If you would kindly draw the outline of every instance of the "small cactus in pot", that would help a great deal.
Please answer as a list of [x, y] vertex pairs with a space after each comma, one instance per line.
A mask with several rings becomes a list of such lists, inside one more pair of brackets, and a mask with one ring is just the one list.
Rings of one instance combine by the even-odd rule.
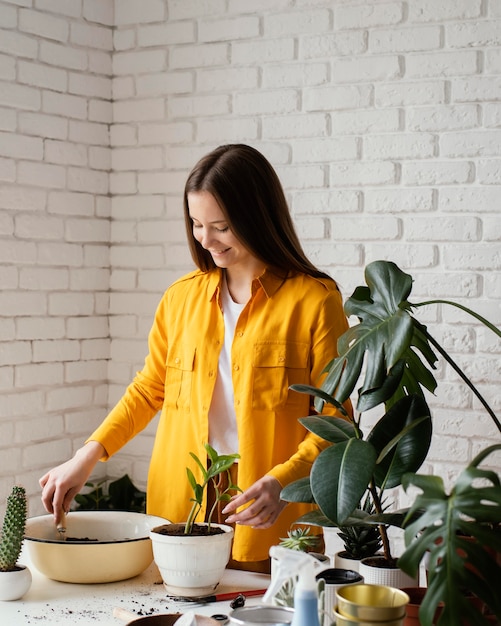
[[7, 499], [7, 505], [0, 538], [0, 571], [12, 571], [16, 569], [18, 560], [21, 550], [25, 531], [27, 511], [26, 493], [24, 488], [19, 486], [14, 486], [11, 493]]
[[0, 600], [15, 600], [21, 598], [31, 585], [32, 577], [29, 569], [18, 562], [23, 543], [26, 524], [27, 510], [26, 493], [24, 487], [14, 486], [8, 498], [0, 538]]

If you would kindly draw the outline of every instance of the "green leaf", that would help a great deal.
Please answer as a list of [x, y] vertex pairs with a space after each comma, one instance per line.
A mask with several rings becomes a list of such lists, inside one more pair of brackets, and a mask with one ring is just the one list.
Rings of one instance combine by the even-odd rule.
[[338, 443], [357, 436], [356, 428], [353, 423], [343, 419], [324, 415], [315, 415], [304, 418], [300, 418], [299, 422], [311, 432], [332, 443]]
[[282, 489], [280, 498], [288, 502], [313, 503], [314, 501], [311, 490], [310, 477], [308, 476], [294, 481], [286, 486]]
[[371, 480], [377, 456], [377, 452], [371, 444], [362, 440], [353, 438], [329, 447], [322, 451], [313, 464], [311, 472], [311, 484], [313, 496], [324, 515], [338, 525], [344, 525], [347, 519], [358, 506]]
[[321, 389], [310, 385], [300, 384], [295, 384], [290, 386], [290, 389], [298, 392], [320, 398], [320, 399], [336, 407], [337, 410], [347, 417], [348, 417], [348, 413], [342, 404], [331, 395], [327, 393]]

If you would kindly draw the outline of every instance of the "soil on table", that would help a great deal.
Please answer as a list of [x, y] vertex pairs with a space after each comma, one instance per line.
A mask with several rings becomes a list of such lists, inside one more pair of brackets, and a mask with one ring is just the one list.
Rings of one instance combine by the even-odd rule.
[[[175, 523], [177, 524], [168, 524], [156, 527], [152, 530], [162, 535], [175, 536], [180, 536], [185, 535], [185, 524]], [[202, 536], [215, 535], [224, 533], [224, 530], [218, 527], [211, 526], [209, 531], [208, 525], [194, 524], [192, 531], [189, 535], [192, 536]]]

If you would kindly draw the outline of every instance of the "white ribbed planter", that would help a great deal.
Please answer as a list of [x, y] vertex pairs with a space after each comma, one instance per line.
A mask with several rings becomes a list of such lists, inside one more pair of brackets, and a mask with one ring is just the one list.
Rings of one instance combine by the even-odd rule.
[[179, 535], [175, 536], [163, 535], [152, 529], [150, 535], [155, 563], [158, 567], [165, 586], [169, 594], [191, 597], [209, 595], [214, 591], [221, 579], [230, 557], [232, 540], [234, 532], [232, 527], [220, 524], [211, 524], [215, 528], [221, 528], [224, 532], [216, 535], [202, 536]]
[[368, 565], [367, 561], [374, 558], [383, 559], [385, 557], [369, 557], [369, 559], [361, 559], [358, 572], [364, 577], [365, 584], [383, 585], [400, 589], [407, 587], [418, 587], [418, 578], [414, 578], [408, 575], [399, 568], [379, 567]]
[[360, 559], [354, 559], [349, 557], [347, 551], [339, 551], [334, 556], [334, 567], [340, 569], [353, 570], [351, 571], [359, 572]]
[[21, 564], [18, 564], [19, 569], [12, 571], [0, 571], [0, 601], [10, 601], [20, 599], [29, 589], [32, 583], [32, 577], [31, 572], [28, 567]]

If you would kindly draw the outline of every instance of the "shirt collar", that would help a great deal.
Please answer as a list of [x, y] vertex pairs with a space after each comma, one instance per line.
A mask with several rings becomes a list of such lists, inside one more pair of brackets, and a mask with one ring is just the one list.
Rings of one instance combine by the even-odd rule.
[[[253, 280], [252, 287], [252, 296], [261, 287], [266, 295], [269, 299], [273, 296], [283, 283], [285, 279], [279, 276], [266, 268], [262, 275]], [[222, 286], [223, 274], [223, 270], [219, 269], [208, 272], [208, 286], [207, 293], [210, 301], [217, 296]]]

